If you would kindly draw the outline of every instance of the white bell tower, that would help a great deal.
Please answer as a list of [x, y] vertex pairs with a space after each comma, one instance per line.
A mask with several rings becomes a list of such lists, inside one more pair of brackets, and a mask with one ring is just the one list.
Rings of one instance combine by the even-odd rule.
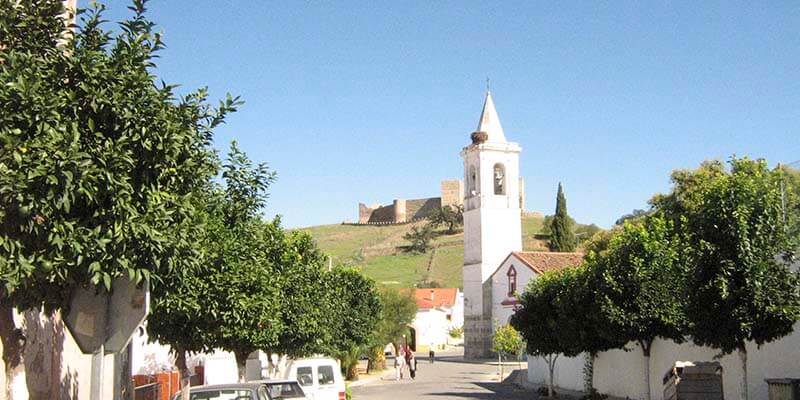
[[472, 143], [461, 151], [465, 170], [464, 217], [464, 254], [463, 279], [465, 302], [465, 356], [469, 358], [483, 357], [489, 355], [492, 330], [492, 305], [490, 276], [510, 252], [522, 250], [521, 225], [519, 159], [520, 147], [517, 143], [507, 142], [490, 92], [488, 90], [477, 130], [471, 136]]

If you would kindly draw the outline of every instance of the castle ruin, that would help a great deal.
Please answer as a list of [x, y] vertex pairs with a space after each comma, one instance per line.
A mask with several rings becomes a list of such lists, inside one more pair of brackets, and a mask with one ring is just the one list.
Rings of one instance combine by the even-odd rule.
[[[465, 195], [463, 182], [459, 180], [443, 180], [440, 185], [440, 197], [435, 197], [409, 200], [403, 199], [394, 199], [391, 204], [383, 205], [367, 205], [363, 203], [358, 203], [358, 224], [397, 224], [415, 221], [426, 218], [433, 210], [447, 206], [463, 206], [463, 200]], [[524, 189], [520, 194], [520, 208], [524, 210]], [[524, 185], [521, 178], [519, 184]]]

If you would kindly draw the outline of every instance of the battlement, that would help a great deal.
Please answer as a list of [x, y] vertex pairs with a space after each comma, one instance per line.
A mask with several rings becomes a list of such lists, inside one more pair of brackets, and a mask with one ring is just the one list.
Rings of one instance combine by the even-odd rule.
[[397, 224], [424, 219], [434, 210], [446, 206], [458, 206], [463, 204], [463, 183], [459, 180], [446, 180], [441, 182], [440, 188], [441, 192], [441, 197], [434, 197], [408, 200], [402, 199], [397, 199], [393, 200], [392, 204], [382, 205], [375, 205], [369, 206], [363, 203], [359, 203], [358, 208], [358, 224]]

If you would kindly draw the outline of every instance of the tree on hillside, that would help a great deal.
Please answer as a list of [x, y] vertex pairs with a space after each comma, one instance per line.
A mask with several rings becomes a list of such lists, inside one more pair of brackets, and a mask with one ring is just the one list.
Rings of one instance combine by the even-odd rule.
[[503, 378], [503, 357], [512, 354], [518, 354], [525, 345], [521, 335], [509, 324], [501, 326], [495, 326], [494, 332], [492, 338], [492, 343], [491, 350], [498, 354], [500, 377], [501, 382]]
[[428, 223], [420, 226], [413, 226], [410, 231], [404, 234], [403, 238], [411, 243], [406, 247], [408, 251], [416, 253], [425, 253], [432, 248], [432, 244], [435, 234], [433, 229]]
[[623, 225], [624, 222], [630, 220], [634, 220], [640, 217], [648, 214], [648, 211], [641, 209], [635, 209], [630, 213], [626, 214], [622, 216], [615, 221], [615, 225]]
[[451, 235], [458, 232], [457, 228], [463, 225], [463, 206], [460, 205], [454, 206], [447, 205], [433, 210], [427, 218], [431, 224], [437, 227], [442, 225], [447, 227], [446, 233]]
[[[724, 355], [737, 351], [742, 362], [741, 398], [747, 399], [747, 342], [752, 341], [759, 345], [773, 341], [789, 334], [800, 315], [800, 288], [797, 275], [787, 268], [795, 251], [783, 220], [780, 171], [769, 170], [765, 161], [731, 158], [729, 170], [720, 162], [706, 162], [696, 170], [674, 172], [672, 176], [673, 188], [669, 194], [654, 197], [652, 204], [675, 222], [687, 236], [692, 252], [687, 286], [689, 295], [687, 311], [690, 321], [689, 333], [696, 344], [718, 348]], [[794, 201], [795, 192], [788, 190], [789, 204]]]
[[[46, 311], [63, 308], [75, 286], [96, 285], [110, 291], [113, 278], [126, 276], [137, 283], [149, 277], [153, 287], [180, 277], [178, 272], [196, 263], [195, 253], [192, 194], [217, 172], [211, 141], [213, 131], [239, 103], [230, 97], [216, 109], [208, 106], [204, 89], [179, 99], [173, 92], [174, 85], [156, 84], [154, 56], [164, 46], [152, 23], [145, 19], [143, 1], [133, 1], [134, 16], [122, 24], [118, 34], [104, 29], [99, 8], [91, 9], [73, 35], [64, 35], [63, 6], [60, 0], [28, 1], [0, 0], [0, 183], [0, 327], [8, 386], [21, 361], [25, 337], [13, 320], [13, 306], [20, 310], [43, 307]], [[56, 396], [37, 387], [30, 390], [47, 398]], [[7, 385], [6, 398], [14, 396]]]
[[561, 183], [559, 183], [557, 197], [556, 210], [550, 226], [551, 233], [549, 243], [549, 247], [551, 251], [564, 252], [570, 252], [575, 251], [577, 243], [573, 229], [573, 222], [570, 218], [567, 212], [567, 207], [566, 200]]
[[595, 292], [600, 305], [601, 314], [611, 323], [603, 324], [605, 337], [622, 337], [622, 344], [630, 341], [637, 342], [641, 348], [645, 359], [644, 379], [646, 390], [646, 399], [650, 399], [650, 351], [654, 340], [659, 337], [681, 343], [686, 326], [685, 297], [685, 275], [684, 265], [686, 261], [684, 244], [674, 232], [673, 223], [658, 216], [652, 215], [630, 222], [625, 222], [612, 238], [606, 251], [589, 259], [599, 286]]
[[409, 326], [414, 319], [417, 311], [417, 307], [415, 299], [411, 290], [401, 291], [389, 288], [381, 288], [379, 292], [382, 308], [381, 318], [374, 327], [374, 332], [372, 342], [368, 352], [369, 362], [368, 370], [385, 368], [384, 349], [388, 344], [396, 344], [405, 335], [409, 334]]

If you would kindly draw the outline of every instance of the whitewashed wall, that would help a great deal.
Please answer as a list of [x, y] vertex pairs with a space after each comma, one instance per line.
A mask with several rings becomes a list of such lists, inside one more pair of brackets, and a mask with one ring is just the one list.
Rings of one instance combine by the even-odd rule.
[[422, 346], [442, 346], [447, 344], [449, 336], [449, 322], [447, 319], [447, 313], [438, 309], [426, 309], [418, 311], [413, 322], [416, 333], [416, 342], [418, 350]]
[[[48, 388], [61, 398], [73, 400], [88, 400], [90, 396], [91, 374], [91, 356], [82, 353], [71, 335], [62, 322], [58, 313], [52, 318], [34, 311], [14, 314], [16, 325], [24, 328], [27, 341], [24, 354], [25, 366], [12, 382], [14, 399], [42, 398], [43, 394], [29, 393], [27, 383], [30, 382], [34, 388]], [[113, 398], [113, 355], [109, 355], [104, 358], [105, 365], [103, 387], [103, 398]], [[5, 399], [5, 373], [0, 373], [0, 399]], [[0, 367], [4, 372], [5, 366], [0, 357]]]
[[[580, 391], [584, 389], [584, 380], [583, 369], [585, 358], [582, 354], [573, 358], [561, 356], [558, 357], [556, 365], [554, 369], [554, 385], [564, 389]], [[547, 385], [549, 381], [549, 371], [547, 362], [541, 357], [528, 356], [528, 381], [540, 385]]]
[[537, 275], [532, 269], [523, 263], [515, 256], [512, 255], [505, 259], [498, 269], [491, 275], [492, 297], [492, 316], [495, 324], [499, 326], [507, 324], [511, 316], [514, 312], [514, 305], [503, 305], [502, 302], [509, 300], [516, 300], [508, 294], [509, 287], [507, 274], [512, 265], [516, 272], [516, 293], [522, 293], [530, 280], [534, 279]]
[[[760, 350], [753, 344], [748, 344], [748, 381], [749, 399], [754, 400], [768, 400], [767, 386], [764, 379], [769, 378], [800, 378], [800, 322], [792, 334], [780, 340], [763, 346]], [[620, 397], [629, 397], [633, 399], [643, 399], [646, 388], [643, 381], [644, 358], [638, 345], [632, 343], [625, 347], [630, 351], [616, 350], [600, 353], [595, 361], [594, 370], [594, 386], [602, 393]], [[662, 377], [675, 361], [713, 361], [717, 351], [709, 348], [699, 347], [689, 343], [679, 345], [670, 341], [656, 340], [651, 351], [650, 367], [651, 371], [650, 384], [652, 399], [661, 399], [663, 395]], [[572, 359], [559, 357], [554, 381], [556, 386], [574, 390], [581, 390], [583, 385], [583, 357]], [[731, 354], [723, 357], [719, 360], [723, 368], [723, 382], [725, 399], [739, 399], [739, 385], [742, 374], [741, 363], [737, 354]], [[529, 356], [528, 367], [528, 378], [531, 383], [543, 384], [547, 382], [547, 364], [540, 358]]]

